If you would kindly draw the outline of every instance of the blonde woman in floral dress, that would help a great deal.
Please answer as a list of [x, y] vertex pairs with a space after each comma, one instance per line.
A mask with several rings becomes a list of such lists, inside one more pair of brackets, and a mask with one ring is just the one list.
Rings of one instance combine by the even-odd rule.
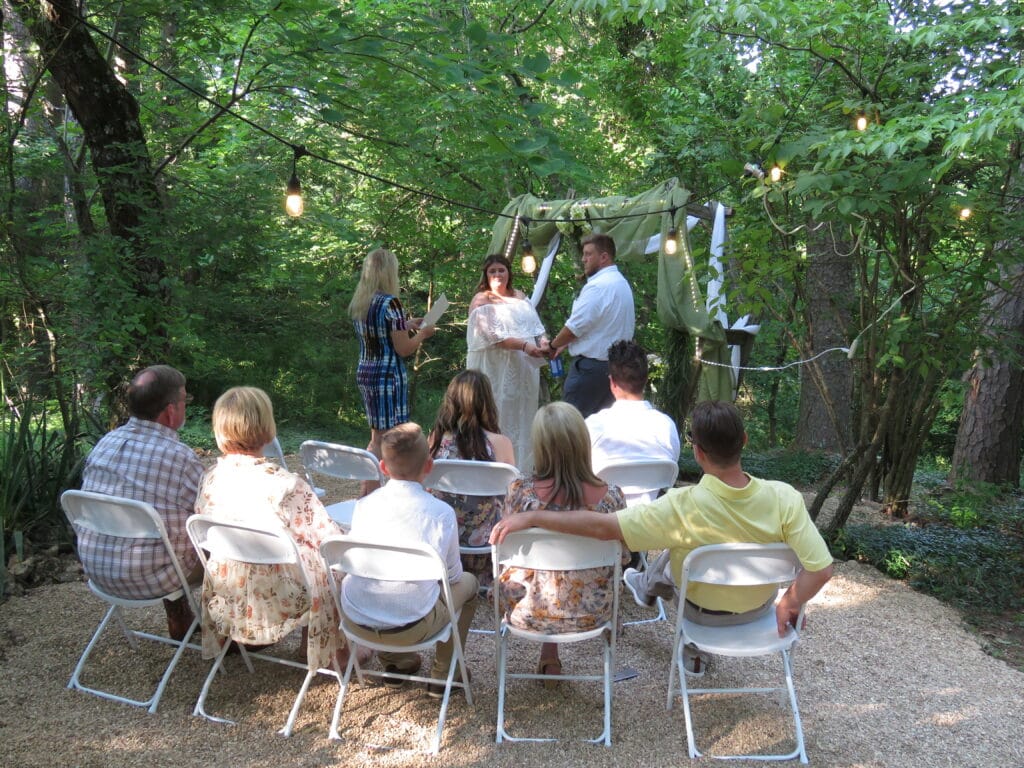
[[277, 435], [271, 402], [265, 391], [252, 387], [234, 387], [223, 394], [215, 403], [212, 420], [217, 444], [224, 456], [202, 477], [195, 511], [226, 522], [236, 522], [252, 527], [287, 530], [295, 540], [312, 588], [308, 595], [294, 566], [252, 565], [238, 562], [210, 560], [204, 582], [201, 621], [204, 658], [215, 657], [227, 637], [247, 645], [275, 644], [300, 626], [300, 617], [311, 607], [308, 625], [304, 633], [307, 665], [311, 668], [329, 668], [334, 657], [347, 664], [344, 638], [338, 630], [339, 619], [318, 547], [324, 539], [341, 532], [305, 480], [262, 457], [262, 447]]
[[[531, 433], [535, 465], [535, 475], [512, 483], [506, 496], [502, 518], [537, 509], [558, 510], [586, 509], [609, 514], [626, 506], [619, 487], [607, 485], [592, 472], [589, 434], [582, 416], [575, 407], [563, 402], [554, 402], [537, 411]], [[536, 570], [513, 567], [505, 569], [498, 575], [502, 610], [514, 626], [541, 632], [586, 631], [607, 620], [612, 610], [613, 590], [617, 589], [610, 567], [569, 572]], [[543, 684], [548, 688], [556, 687], [562, 669], [556, 643], [544, 643], [537, 673], [553, 676]], [[624, 553], [624, 563], [628, 563], [628, 553]]]

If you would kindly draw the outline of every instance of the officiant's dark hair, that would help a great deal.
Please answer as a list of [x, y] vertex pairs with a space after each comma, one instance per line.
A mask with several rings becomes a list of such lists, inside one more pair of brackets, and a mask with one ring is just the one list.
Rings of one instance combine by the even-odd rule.
[[486, 258], [482, 268], [481, 278], [476, 289], [477, 293], [489, 290], [489, 282], [487, 278], [487, 271], [490, 266], [496, 263], [499, 263], [505, 266], [509, 275], [506, 287], [511, 291], [514, 290], [513, 279], [513, 272], [511, 262], [502, 254], [491, 254]]

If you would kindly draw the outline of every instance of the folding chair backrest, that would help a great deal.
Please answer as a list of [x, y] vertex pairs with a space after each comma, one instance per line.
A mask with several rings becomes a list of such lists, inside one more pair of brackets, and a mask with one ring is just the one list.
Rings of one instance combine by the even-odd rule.
[[494, 562], [496, 567], [519, 567], [540, 570], [578, 570], [608, 566], [613, 567], [620, 562], [621, 548], [618, 541], [604, 541], [591, 538], [559, 533], [537, 528], [509, 533], [501, 543], [494, 546]]
[[283, 450], [278, 438], [275, 436], [270, 442], [263, 446], [262, 452], [264, 457], [275, 460], [280, 466], [286, 470], [288, 469]]
[[276, 531], [258, 529], [217, 520], [201, 515], [192, 515], [187, 522], [187, 530], [197, 551], [210, 553], [206, 556], [219, 560], [229, 560], [251, 564], [267, 564], [276, 565], [301, 564], [296, 545], [288, 532], [282, 528]]
[[626, 460], [610, 464], [597, 470], [596, 474], [608, 484], [618, 486], [627, 498], [627, 503], [651, 500], [663, 489], [672, 488], [678, 475], [678, 463], [665, 459], [660, 460]]
[[348, 574], [381, 581], [441, 581], [447, 584], [447, 568], [437, 553], [427, 545], [381, 544], [347, 536], [330, 537], [322, 543], [320, 550], [329, 570], [337, 568]]
[[784, 583], [794, 581], [801, 568], [800, 560], [788, 545], [781, 543], [765, 544], [726, 543], [705, 546], [692, 550], [683, 563], [683, 580], [725, 586], [753, 586]]
[[438, 459], [433, 462], [433, 468], [423, 482], [425, 488], [454, 494], [478, 496], [497, 496], [506, 494], [509, 484], [520, 476], [517, 468], [507, 463], [456, 459]]
[[99, 534], [134, 539], [166, 539], [165, 525], [152, 505], [139, 501], [86, 491], [68, 490], [61, 497], [61, 504], [70, 523], [76, 529], [86, 529]]
[[303, 466], [307, 473], [319, 473], [340, 479], [383, 482], [384, 478], [379, 465], [379, 460], [371, 453], [363, 449], [320, 441], [309, 440], [302, 443], [300, 447], [300, 455]]

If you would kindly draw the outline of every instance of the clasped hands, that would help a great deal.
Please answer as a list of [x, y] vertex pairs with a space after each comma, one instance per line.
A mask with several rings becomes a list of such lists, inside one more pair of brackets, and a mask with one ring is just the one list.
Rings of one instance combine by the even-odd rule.
[[541, 338], [537, 343], [526, 341], [523, 346], [523, 352], [531, 357], [538, 358], [549, 358], [550, 345], [546, 338]]

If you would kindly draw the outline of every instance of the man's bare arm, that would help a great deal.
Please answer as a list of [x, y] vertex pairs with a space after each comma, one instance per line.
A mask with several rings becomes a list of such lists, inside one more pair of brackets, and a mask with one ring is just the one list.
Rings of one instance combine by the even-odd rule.
[[557, 354], [560, 354], [563, 349], [569, 344], [577, 340], [578, 338], [568, 327], [564, 326], [550, 342], [550, 347], [557, 347]]
[[810, 571], [802, 570], [780, 599], [776, 606], [776, 612], [779, 636], [784, 636], [790, 626], [796, 626], [801, 607], [814, 597], [833, 575], [833, 567], [830, 563], [826, 568], [816, 571]]
[[536, 510], [511, 515], [502, 519], [492, 530], [489, 543], [496, 544], [502, 542], [508, 533], [535, 527], [603, 540], [611, 540], [624, 541], [616, 515], [584, 510], [552, 511], [547, 510]]

